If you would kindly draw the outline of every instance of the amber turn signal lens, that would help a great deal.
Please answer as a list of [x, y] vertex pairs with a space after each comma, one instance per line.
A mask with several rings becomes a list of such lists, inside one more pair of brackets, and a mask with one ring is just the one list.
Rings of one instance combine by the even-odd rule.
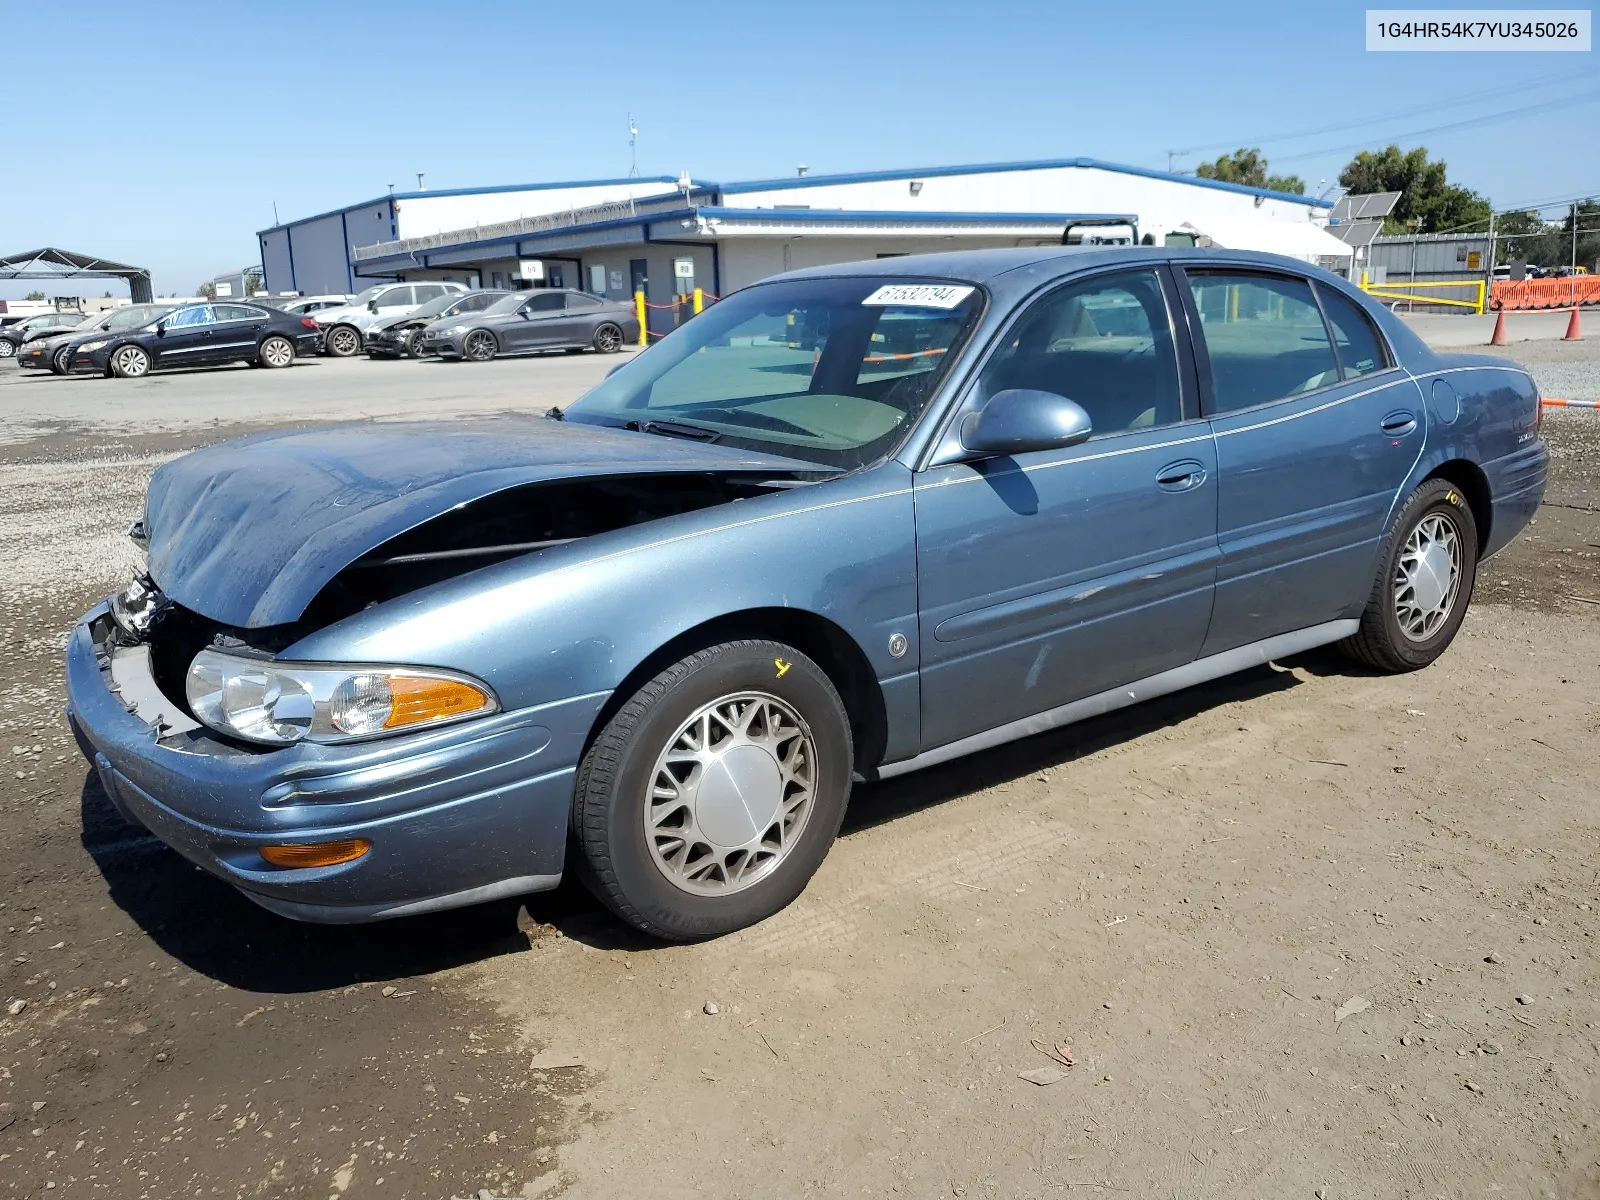
[[392, 707], [383, 727], [391, 729], [432, 722], [479, 711], [489, 706], [489, 699], [481, 690], [454, 679], [405, 676], [390, 676], [387, 681], [392, 698]]
[[353, 861], [365, 855], [371, 849], [371, 842], [365, 839], [358, 838], [315, 844], [294, 844], [260, 847], [259, 852], [262, 858], [272, 865], [287, 868], [311, 868], [337, 865]]

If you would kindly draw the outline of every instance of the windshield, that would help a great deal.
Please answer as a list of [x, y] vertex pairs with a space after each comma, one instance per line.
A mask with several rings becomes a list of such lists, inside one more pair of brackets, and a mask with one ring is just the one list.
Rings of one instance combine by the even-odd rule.
[[175, 307], [170, 305], [135, 305], [119, 309], [106, 321], [104, 328], [109, 331], [116, 332], [131, 330], [149, 324]]
[[378, 296], [380, 292], [390, 285], [375, 285], [359, 293], [353, 301], [349, 302], [351, 306], [364, 306]]
[[513, 292], [496, 301], [484, 310], [485, 314], [499, 314], [515, 312], [528, 298], [526, 294]]
[[870, 277], [792, 280], [754, 286], [718, 303], [617, 372], [566, 410], [568, 419], [649, 429], [652, 422], [674, 426], [668, 431], [852, 470], [889, 454], [912, 429], [944, 375], [944, 366], [966, 337], [982, 305], [982, 293], [969, 284]]
[[445, 315], [453, 315], [452, 310], [463, 301], [463, 297], [458, 293], [448, 293], [418, 307], [405, 319], [424, 318]]

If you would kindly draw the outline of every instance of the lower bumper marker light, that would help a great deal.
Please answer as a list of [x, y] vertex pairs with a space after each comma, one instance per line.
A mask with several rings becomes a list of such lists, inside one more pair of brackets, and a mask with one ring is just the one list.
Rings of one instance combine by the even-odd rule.
[[259, 852], [262, 858], [272, 865], [287, 868], [311, 868], [333, 866], [357, 860], [370, 851], [371, 843], [367, 839], [357, 838], [314, 844], [292, 844], [260, 847]]

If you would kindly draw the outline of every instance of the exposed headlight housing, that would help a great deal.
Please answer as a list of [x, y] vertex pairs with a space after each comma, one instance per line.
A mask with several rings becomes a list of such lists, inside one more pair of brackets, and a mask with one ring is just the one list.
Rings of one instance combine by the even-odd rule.
[[208, 649], [195, 656], [186, 678], [186, 695], [195, 718], [219, 732], [260, 744], [282, 746], [302, 741], [333, 743], [355, 741], [436, 726], [498, 711], [498, 703], [487, 685], [460, 674], [428, 668], [291, 663], [238, 656]]
[[77, 345], [77, 352], [81, 352], [85, 353], [94, 351], [106, 345], [111, 340], [107, 338], [91, 340]]

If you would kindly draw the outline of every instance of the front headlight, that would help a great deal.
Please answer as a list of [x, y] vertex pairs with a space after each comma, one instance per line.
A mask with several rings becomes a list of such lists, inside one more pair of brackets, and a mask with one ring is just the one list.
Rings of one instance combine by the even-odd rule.
[[110, 339], [97, 339], [82, 343], [77, 346], [77, 352], [85, 353], [94, 351], [106, 345]]
[[437, 336], [448, 337], [459, 336], [467, 331], [467, 325], [455, 325], [433, 331]]
[[348, 742], [442, 724], [498, 711], [498, 703], [486, 685], [462, 675], [426, 668], [283, 663], [204, 650], [192, 662], [186, 680], [186, 695], [196, 719], [219, 732], [267, 745], [288, 745], [303, 740], [322, 743]]

